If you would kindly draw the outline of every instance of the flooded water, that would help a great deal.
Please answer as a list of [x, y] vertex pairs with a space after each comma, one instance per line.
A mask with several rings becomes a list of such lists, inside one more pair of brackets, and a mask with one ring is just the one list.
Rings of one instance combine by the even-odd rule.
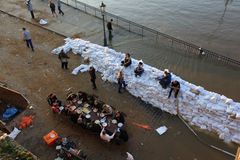
[[[202, 0], [198, 1], [184, 0], [174, 0], [170, 1], [162, 0], [147, 0], [149, 1], [141, 0], [123, 0], [119, 1], [113, 0], [104, 0], [107, 11], [143, 25], [184, 40], [214, 51], [229, 57], [240, 60], [239, 48], [240, 34], [240, 0]], [[81, 2], [83, 2], [99, 8], [99, 6], [102, 0], [86, 0]]]

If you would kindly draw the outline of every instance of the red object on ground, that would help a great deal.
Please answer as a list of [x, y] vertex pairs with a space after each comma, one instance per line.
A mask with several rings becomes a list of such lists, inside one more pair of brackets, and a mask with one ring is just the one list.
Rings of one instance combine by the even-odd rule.
[[53, 130], [51, 131], [46, 135], [43, 137], [43, 139], [46, 143], [48, 146], [52, 146], [59, 137], [57, 133]]
[[134, 122], [131, 123], [135, 125], [138, 127], [143, 128], [148, 130], [152, 130], [152, 129], [149, 125], [136, 123]]
[[33, 120], [33, 116], [24, 116], [24, 118], [23, 116], [19, 125], [19, 129], [22, 129], [27, 127], [31, 125]]

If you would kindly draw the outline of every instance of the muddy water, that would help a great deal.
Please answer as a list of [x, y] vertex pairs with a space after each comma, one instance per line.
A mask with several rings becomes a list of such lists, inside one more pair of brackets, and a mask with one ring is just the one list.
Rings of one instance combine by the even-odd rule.
[[[97, 81], [98, 91], [92, 91], [89, 79], [89, 75], [86, 73], [75, 76], [71, 75], [70, 70], [63, 71], [56, 56], [49, 54], [49, 51], [63, 43], [63, 38], [42, 29], [34, 27], [13, 18], [1, 14], [0, 18], [3, 24], [0, 29], [2, 39], [0, 41], [3, 47], [1, 49], [2, 55], [0, 58], [0, 77], [1, 81], [7, 82], [8, 86], [17, 90], [25, 94], [32, 104], [36, 113], [34, 120], [34, 126], [25, 130], [17, 137], [17, 141], [42, 159], [47, 160], [53, 159], [56, 155], [53, 147], [49, 147], [43, 142], [42, 137], [52, 129], [56, 130], [61, 136], [69, 136], [89, 155], [90, 159], [105, 160], [121, 160], [125, 158], [125, 152], [128, 151], [134, 155], [137, 160], [158, 160], [160, 159], [173, 160], [177, 159], [181, 160], [206, 159], [217, 160], [222, 159], [231, 160], [233, 158], [219, 152], [211, 149], [200, 143], [176, 116], [172, 116], [144, 103], [126, 92], [122, 94], [117, 94], [117, 85], [101, 81], [99, 73]], [[80, 90], [99, 95], [99, 98], [127, 114], [126, 120], [127, 124], [126, 128], [130, 137], [129, 142], [121, 145], [109, 144], [103, 143], [98, 136], [80, 128], [71, 122], [66, 118], [51, 113], [46, 101], [46, 96], [52, 92], [56, 93], [60, 99], [64, 99], [69, 89], [74, 92]], [[28, 50], [20, 37], [22, 25], [31, 28], [32, 34], [36, 48], [35, 54]], [[148, 131], [137, 127], [131, 123], [134, 122], [150, 125], [154, 129], [162, 125], [166, 125], [169, 129], [166, 134], [159, 136], [154, 130]], [[232, 152], [236, 150], [235, 146], [226, 145], [215, 139], [214, 136], [204, 134], [204, 138]], [[75, 55], [71, 55], [69, 67], [72, 69], [81, 63], [81, 58]]]
[[[239, 11], [240, 1], [238, 0], [202, 0], [198, 1], [182, 0], [174, 0], [170, 1], [162, 0], [134, 0], [130, 1], [126, 0], [119, 1], [105, 0], [106, 10], [119, 16], [141, 24], [179, 38], [188, 42], [191, 42], [198, 45], [220, 53], [226, 56], [228, 56], [234, 59], [240, 60], [239, 47], [238, 41], [240, 41], [239, 37], [240, 33], [239, 28], [240, 23], [239, 19], [240, 15], [240, 9]], [[78, 0], [99, 8], [101, 0]]]

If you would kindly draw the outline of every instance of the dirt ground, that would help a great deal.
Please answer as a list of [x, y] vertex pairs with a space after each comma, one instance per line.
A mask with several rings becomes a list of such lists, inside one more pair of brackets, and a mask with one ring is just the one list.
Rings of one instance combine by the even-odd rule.
[[[70, 54], [69, 70], [62, 70], [57, 56], [50, 53], [52, 49], [63, 44], [63, 37], [39, 27], [30, 24], [2, 13], [0, 13], [0, 19], [1, 23], [0, 30], [1, 35], [0, 44], [0, 82], [6, 83], [8, 87], [16, 90], [24, 94], [30, 101], [36, 114], [33, 124], [33, 127], [23, 130], [16, 140], [21, 144], [43, 160], [50, 160], [56, 158], [56, 153], [53, 147], [49, 147], [43, 142], [42, 137], [51, 130], [53, 129], [63, 136], [70, 136], [77, 144], [81, 148], [87, 153], [90, 159], [107, 160], [116, 160], [125, 159], [125, 152], [128, 151], [134, 154], [135, 158], [141, 160], [149, 159], [153, 160], [166, 159], [172, 160], [179, 159], [185, 160], [192, 159], [198, 160], [203, 159], [219, 160], [220, 159], [231, 159], [233, 158], [219, 152], [212, 150], [198, 142], [195, 138], [178, 118], [162, 112], [158, 109], [153, 108], [127, 93], [121, 94], [117, 94], [117, 86], [101, 81], [99, 73], [97, 81], [98, 90], [92, 91], [88, 73], [86, 73], [76, 76], [70, 74], [71, 70], [80, 64], [82, 60], [79, 56]], [[98, 95], [100, 99], [114, 106], [127, 114], [127, 128], [130, 138], [128, 142], [119, 146], [114, 144], [107, 144], [102, 142], [97, 135], [82, 129], [63, 118], [58, 115], [53, 115], [46, 101], [46, 97], [51, 93], [56, 93], [60, 99], [64, 99], [69, 91], [77, 92], [79, 90]], [[131, 122], [137, 122], [143, 124], [150, 124], [154, 129], [162, 125], [167, 125], [169, 129], [168, 134], [160, 137], [155, 131], [149, 131], [143, 130], [131, 125]], [[27, 48], [25, 43], [22, 38], [22, 26], [30, 30], [35, 48], [35, 53]], [[209, 139], [216, 139], [214, 136]], [[235, 147], [229, 149], [233, 151]]]

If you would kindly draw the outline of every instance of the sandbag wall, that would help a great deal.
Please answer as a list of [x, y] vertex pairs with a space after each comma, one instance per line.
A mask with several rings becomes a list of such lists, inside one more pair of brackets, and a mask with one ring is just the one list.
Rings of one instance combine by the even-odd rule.
[[[116, 73], [122, 68], [124, 72], [125, 80], [128, 84], [127, 89], [133, 96], [140, 97], [144, 102], [152, 104], [152, 105], [172, 114], [179, 114], [191, 124], [207, 130], [216, 132], [219, 136], [222, 139], [240, 144], [240, 104], [222, 95], [212, 92], [210, 92], [199, 86], [190, 83], [173, 74], [171, 79], [180, 81], [181, 86], [181, 90], [177, 99], [172, 96], [169, 100], [168, 97], [169, 89], [162, 89], [156, 78], [164, 73], [162, 71], [146, 64], [144, 66], [145, 71], [141, 77], [135, 77], [133, 70], [137, 65], [139, 61], [132, 58], [132, 63], [130, 67], [124, 68], [121, 67], [120, 63], [124, 58], [124, 54], [108, 48], [79, 39], [73, 39], [67, 38], [64, 45], [51, 51], [55, 54], [58, 54], [62, 48], [66, 52], [72, 50], [74, 54], [79, 54], [85, 58], [89, 58], [90, 64], [94, 66], [96, 70], [102, 73], [102, 80], [117, 83]], [[77, 68], [87, 71], [87, 65], [81, 65]], [[73, 72], [77, 73], [76, 68]]]

